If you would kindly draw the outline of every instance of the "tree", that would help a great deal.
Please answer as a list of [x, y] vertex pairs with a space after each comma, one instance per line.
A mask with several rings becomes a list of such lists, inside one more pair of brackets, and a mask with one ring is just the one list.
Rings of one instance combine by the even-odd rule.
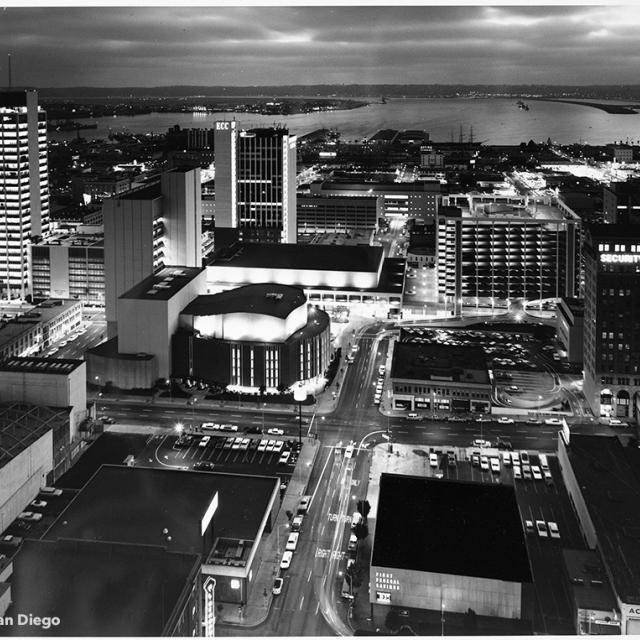
[[362, 540], [368, 537], [368, 527], [363, 521], [355, 526], [353, 530], [355, 535], [358, 540]]
[[368, 501], [366, 500], [359, 500], [357, 504], [357, 510], [363, 517], [366, 521], [366, 519], [370, 511], [370, 505]]

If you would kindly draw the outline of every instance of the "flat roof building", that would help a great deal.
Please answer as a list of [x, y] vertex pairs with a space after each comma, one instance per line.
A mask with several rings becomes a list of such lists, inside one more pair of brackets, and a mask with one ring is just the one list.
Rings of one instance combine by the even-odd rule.
[[216, 600], [239, 603], [246, 602], [248, 590], [252, 585], [250, 576], [256, 569], [254, 563], [263, 532], [270, 532], [279, 504], [279, 478], [271, 477], [135, 467], [103, 465], [61, 514], [44, 536], [48, 540], [68, 538], [150, 546], [159, 545], [172, 552], [202, 555], [203, 574], [216, 576]]
[[394, 343], [390, 376], [392, 383], [393, 395], [392, 400], [394, 408], [411, 410], [428, 409], [432, 411], [489, 412], [491, 405], [492, 379], [488, 370], [485, 352], [481, 347], [442, 345], [426, 340], [422, 342], [409, 331], [402, 331], [399, 341]]
[[[123, 636], [127, 637], [164, 636], [202, 636], [199, 578], [200, 558], [197, 554], [172, 552], [157, 546], [147, 546], [90, 540], [66, 540], [26, 540], [13, 560], [13, 569], [10, 581], [12, 605], [4, 616], [12, 619], [13, 624], [3, 626], [3, 635], [16, 636], [54, 635], [61, 637]], [[20, 624], [18, 616], [30, 612], [39, 617], [58, 620], [48, 630], [36, 625]]]
[[640, 547], [638, 540], [640, 533], [640, 517], [637, 506], [640, 495], [640, 451], [637, 447], [623, 446], [619, 438], [614, 436], [578, 435], [565, 430], [558, 439], [558, 457], [564, 482], [576, 512], [582, 533], [589, 548], [598, 551], [615, 596], [617, 609], [620, 613], [621, 634], [640, 634]]
[[487, 484], [383, 473], [381, 478], [370, 571], [370, 602], [377, 605], [439, 610], [445, 605], [447, 611], [465, 613], [470, 607], [479, 615], [529, 620], [532, 612], [532, 577], [522, 524], [513, 486]]

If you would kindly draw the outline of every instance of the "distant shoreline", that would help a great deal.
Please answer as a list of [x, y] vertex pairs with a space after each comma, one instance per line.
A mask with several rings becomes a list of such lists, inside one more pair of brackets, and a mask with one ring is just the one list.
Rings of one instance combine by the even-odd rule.
[[640, 110], [640, 105], [613, 105], [594, 102], [586, 102], [575, 100], [558, 99], [552, 98], [534, 97], [536, 98], [528, 98], [529, 101], [545, 101], [563, 103], [572, 104], [590, 107], [602, 110], [610, 114], [621, 115], [638, 114], [638, 110]]

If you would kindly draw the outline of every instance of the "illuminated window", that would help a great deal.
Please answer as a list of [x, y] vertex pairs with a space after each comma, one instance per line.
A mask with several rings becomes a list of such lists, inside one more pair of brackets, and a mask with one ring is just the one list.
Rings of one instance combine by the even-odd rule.
[[240, 589], [240, 581], [237, 579], [233, 579], [230, 581], [230, 585], [231, 589], [237, 590]]

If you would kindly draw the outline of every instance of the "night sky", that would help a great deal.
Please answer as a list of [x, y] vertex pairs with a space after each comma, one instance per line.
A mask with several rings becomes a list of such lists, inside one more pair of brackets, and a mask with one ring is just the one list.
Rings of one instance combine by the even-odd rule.
[[7, 83], [6, 54], [12, 52], [14, 84], [44, 87], [101, 86], [333, 84], [338, 83], [501, 84], [505, 83], [604, 84], [640, 83], [640, 6], [455, 6], [291, 6], [93, 7], [23, 7], [16, 5], [0, 10], [0, 84]]

